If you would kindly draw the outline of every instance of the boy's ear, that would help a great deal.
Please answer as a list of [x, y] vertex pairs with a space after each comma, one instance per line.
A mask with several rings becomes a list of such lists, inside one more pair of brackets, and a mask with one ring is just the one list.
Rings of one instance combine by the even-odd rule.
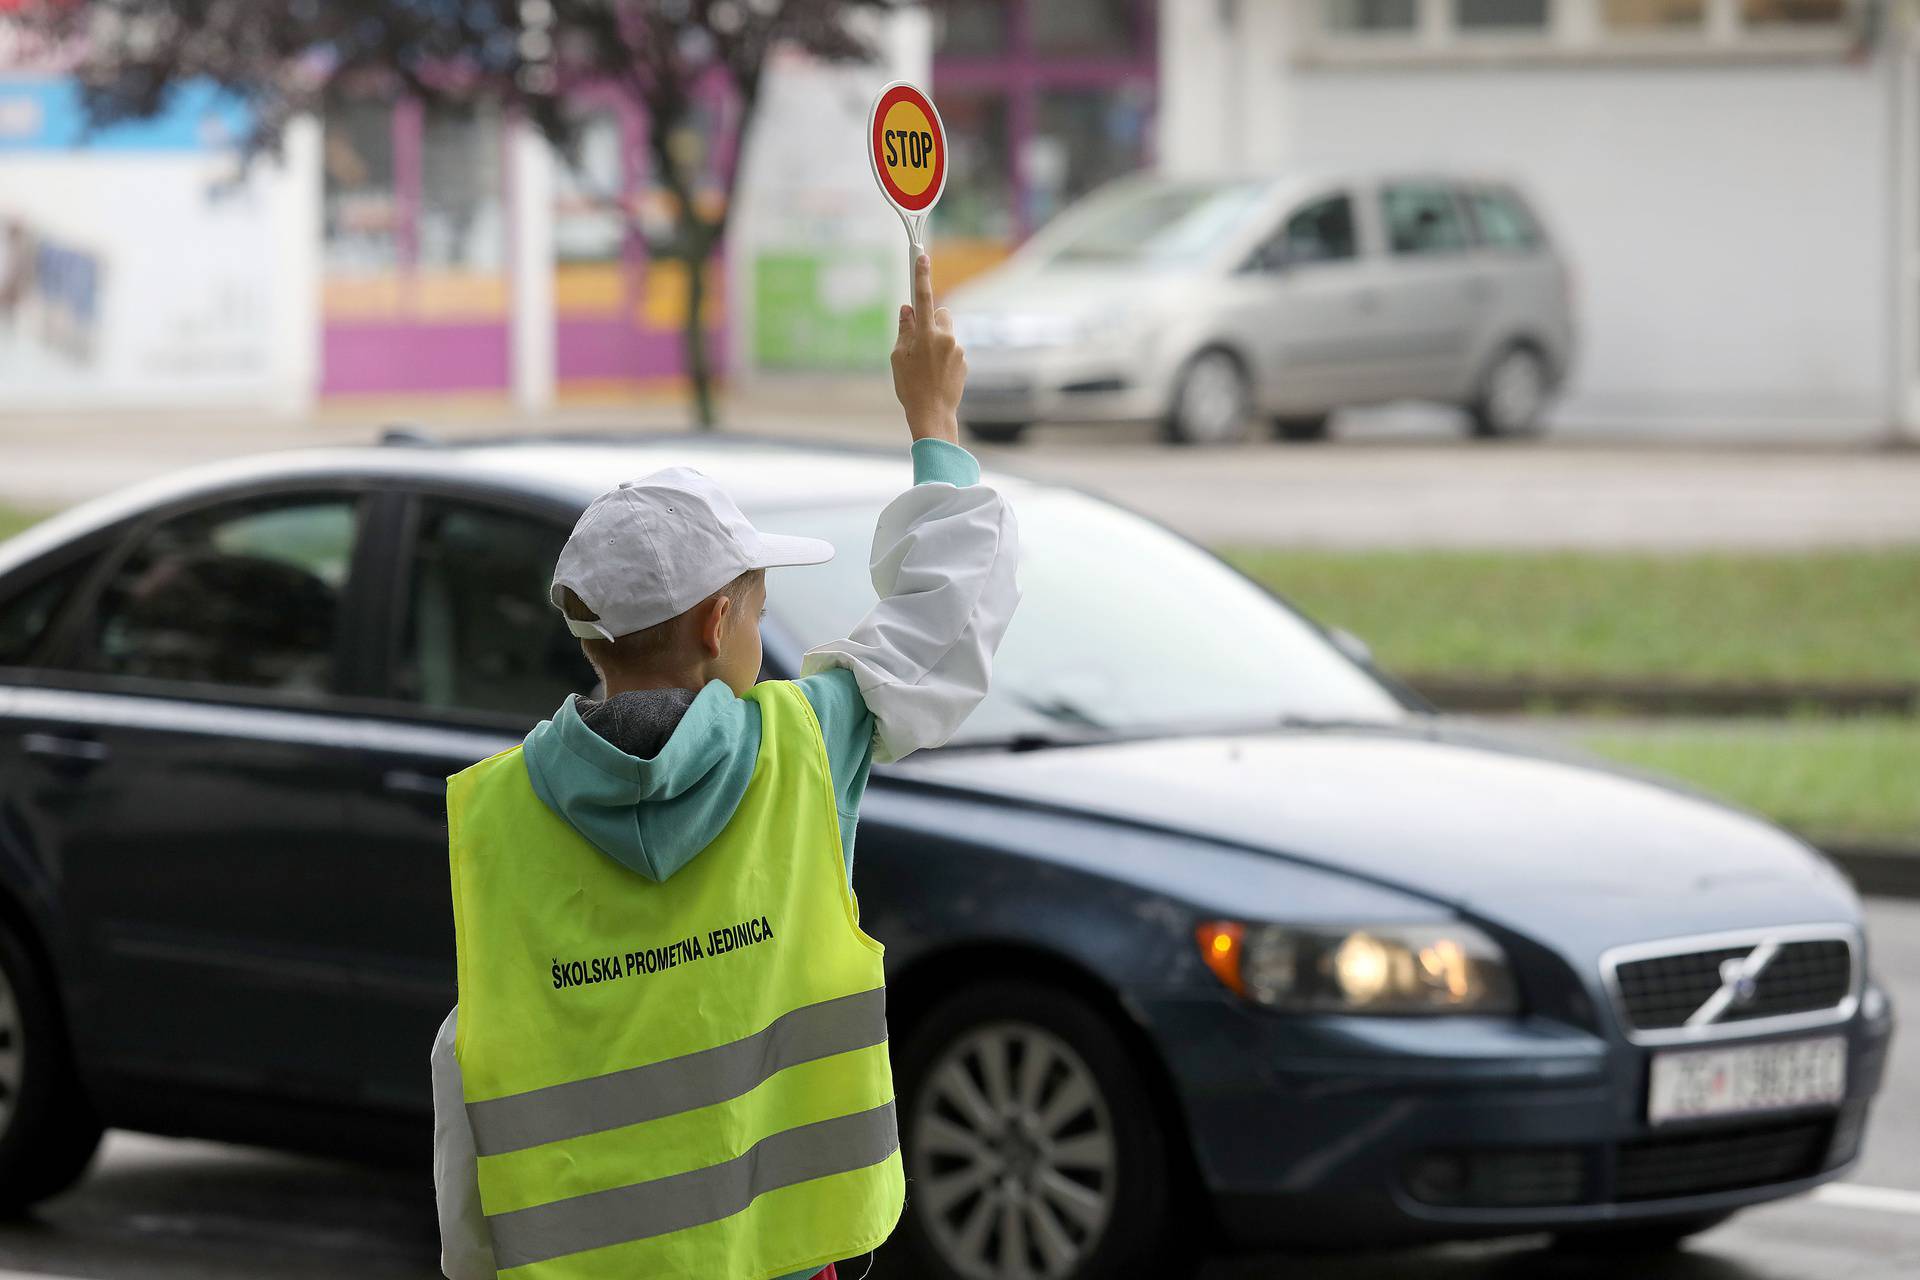
[[721, 655], [723, 638], [732, 603], [727, 594], [722, 591], [700, 605], [700, 642], [708, 658], [717, 658]]

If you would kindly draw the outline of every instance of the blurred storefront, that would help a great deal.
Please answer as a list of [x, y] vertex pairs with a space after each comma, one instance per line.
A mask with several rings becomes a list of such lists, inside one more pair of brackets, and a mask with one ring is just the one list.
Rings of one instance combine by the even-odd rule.
[[1693, 438], [1877, 439], [1920, 422], [1920, 94], [1916, 94], [1916, 4], [1903, 0], [1164, 0], [1158, 149], [1166, 169], [1188, 172], [1278, 172], [1290, 165], [1386, 164], [1483, 170], [1519, 179], [1543, 207], [1577, 271], [1581, 351], [1562, 417], [1581, 426]]
[[930, 225], [941, 256], [941, 282], [951, 285], [997, 262], [1064, 207], [1106, 181], [1152, 164], [1158, 73], [1157, 38], [1159, 11], [1155, 0], [947, 0], [934, 21], [933, 89], [952, 144], [952, 166], [945, 194]]

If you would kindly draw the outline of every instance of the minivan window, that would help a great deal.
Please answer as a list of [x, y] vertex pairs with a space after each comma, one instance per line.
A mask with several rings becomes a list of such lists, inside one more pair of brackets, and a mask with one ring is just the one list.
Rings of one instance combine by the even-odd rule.
[[1396, 254], [1423, 254], [1456, 251], [1466, 248], [1468, 238], [1459, 208], [1450, 189], [1441, 184], [1408, 183], [1385, 186], [1381, 201], [1391, 249]]
[[88, 669], [105, 674], [263, 690], [299, 696], [319, 695], [333, 688], [342, 599], [356, 540], [358, 499], [344, 495], [283, 497], [232, 504], [179, 516], [153, 529], [117, 569], [102, 591], [95, 613], [92, 644], [83, 661]]
[[1282, 230], [1278, 249], [1280, 262], [1290, 266], [1349, 260], [1357, 255], [1356, 233], [1351, 200], [1346, 194], [1340, 194], [1315, 201], [1300, 207], [1289, 216]]
[[1524, 205], [1510, 193], [1495, 189], [1476, 189], [1468, 192], [1466, 198], [1480, 244], [1496, 248], [1529, 249], [1537, 247], [1541, 238], [1537, 225]]
[[569, 532], [563, 526], [536, 517], [453, 501], [425, 500], [407, 579], [407, 606], [394, 678], [396, 696], [436, 709], [508, 715], [530, 724], [552, 713], [569, 693], [589, 693], [597, 684], [592, 668], [547, 597], [552, 570]]

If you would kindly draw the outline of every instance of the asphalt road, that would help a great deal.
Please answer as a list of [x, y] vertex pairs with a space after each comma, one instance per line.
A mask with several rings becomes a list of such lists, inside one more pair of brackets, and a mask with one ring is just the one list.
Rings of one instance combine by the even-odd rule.
[[[335, 1280], [342, 1278], [429, 1280], [438, 1274], [431, 1190], [425, 1172], [392, 1172], [233, 1147], [114, 1133], [87, 1181], [19, 1222], [0, 1225], [0, 1280], [91, 1277], [133, 1280]], [[1550, 1252], [1541, 1239], [1358, 1256], [1233, 1258], [1210, 1262], [1204, 1280], [1408, 1280], [1813, 1280], [1909, 1280], [1920, 1272], [1920, 1073], [1920, 1043], [1910, 1033], [1899, 1038], [1862, 1161], [1847, 1181], [1802, 1200], [1751, 1211], [1698, 1239], [1687, 1252], [1658, 1260], [1591, 1260]], [[1910, 1019], [1920, 1008], [1920, 902], [1875, 901], [1869, 907], [1873, 968]]]
[[[1349, 547], [1756, 549], [1908, 545], [1920, 540], [1920, 449], [1704, 443], [1694, 436], [1649, 443], [1563, 425], [1543, 440], [1488, 444], [1463, 441], [1455, 415], [1414, 407], [1341, 414], [1333, 444], [1288, 447], [1263, 438], [1224, 448], [1177, 449], [1162, 445], [1150, 427], [1059, 426], [1041, 429], [1023, 446], [981, 450], [987, 464], [1083, 487], [1131, 506], [1203, 542]], [[370, 441], [394, 415], [367, 408], [355, 416], [290, 421], [256, 413], [0, 415], [0, 501], [31, 510], [51, 510], [198, 462], [278, 449]], [[899, 447], [905, 444], [897, 407], [880, 383], [773, 385], [733, 396], [730, 422], [756, 434]], [[522, 433], [680, 429], [684, 411], [677, 403], [564, 408], [531, 419], [442, 404], [420, 429], [449, 438]]]

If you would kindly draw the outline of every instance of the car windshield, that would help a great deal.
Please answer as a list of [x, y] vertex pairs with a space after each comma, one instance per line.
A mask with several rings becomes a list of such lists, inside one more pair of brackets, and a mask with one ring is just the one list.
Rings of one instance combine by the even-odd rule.
[[1051, 242], [1042, 247], [1045, 266], [1121, 263], [1144, 266], [1170, 266], [1191, 263], [1216, 249], [1222, 236], [1229, 234], [1265, 202], [1266, 188], [1260, 183], [1184, 183], [1129, 186], [1095, 198], [1061, 225]]
[[[991, 691], [954, 740], [957, 745], [1027, 740], [1043, 742], [1274, 726], [1292, 720], [1390, 723], [1408, 714], [1392, 695], [1334, 648], [1309, 624], [1213, 557], [1151, 523], [1092, 498], [1065, 491], [1038, 490], [1019, 495], [1021, 603], [994, 664]], [[769, 610], [790, 636], [806, 647], [846, 634], [876, 601], [867, 566], [876, 513], [870, 508], [835, 507], [784, 511], [765, 520], [772, 529], [828, 539], [839, 552], [828, 565], [769, 574]]]

